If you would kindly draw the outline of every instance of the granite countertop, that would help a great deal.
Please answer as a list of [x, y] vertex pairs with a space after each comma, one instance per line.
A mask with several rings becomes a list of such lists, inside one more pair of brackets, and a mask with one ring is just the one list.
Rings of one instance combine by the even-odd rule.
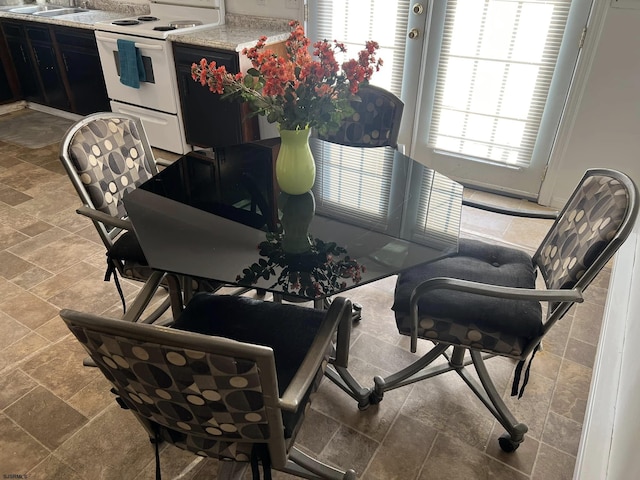
[[[167, 40], [180, 43], [241, 52], [243, 48], [253, 46], [262, 35], [267, 36], [267, 44], [275, 43], [286, 40], [289, 34], [288, 20], [227, 14], [225, 18], [225, 25], [218, 26], [190, 32], [181, 33], [177, 31], [169, 36]], [[8, 6], [0, 7], [0, 19], [4, 18], [48, 24], [95, 30], [96, 22], [107, 21], [147, 14], [144, 10], [136, 11], [138, 5], [123, 11], [122, 5], [117, 5], [118, 10], [94, 10], [52, 17], [37, 16], [15, 13], [7, 11]], [[18, 0], [14, 6], [18, 6], [22, 3]], [[62, 0], [59, 4], [69, 3]], [[90, 8], [94, 4], [89, 2]]]
[[103, 10], [93, 10], [54, 17], [49, 17], [29, 15], [15, 13], [4, 10], [0, 10], [0, 19], [5, 18], [17, 20], [30, 21], [38, 23], [50, 24], [88, 29], [95, 29], [94, 24], [101, 21], [115, 20], [124, 17], [123, 13]]
[[169, 37], [173, 42], [241, 52], [244, 48], [253, 47], [261, 36], [267, 36], [267, 44], [285, 41], [289, 36], [290, 32], [286, 20], [273, 20], [260, 17], [250, 17], [240, 18], [241, 16], [233, 17], [227, 15], [225, 25], [218, 26], [207, 29], [181, 34], [177, 32]]

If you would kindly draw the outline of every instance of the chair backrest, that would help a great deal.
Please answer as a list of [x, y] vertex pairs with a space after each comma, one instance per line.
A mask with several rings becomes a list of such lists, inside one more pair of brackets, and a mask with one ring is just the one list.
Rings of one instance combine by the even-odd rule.
[[126, 322], [63, 309], [60, 315], [108, 380], [112, 383], [119, 398], [136, 416], [146, 428], [151, 437], [157, 434], [163, 439], [181, 448], [202, 455], [238, 461], [249, 461], [255, 444], [267, 444], [272, 463], [276, 467], [286, 464], [286, 449], [273, 350], [268, 347], [243, 343], [223, 338], [176, 330], [164, 327]]
[[[89, 115], [70, 127], [63, 139], [60, 150], [60, 158], [72, 182], [84, 205], [115, 217], [125, 217], [126, 213], [122, 200], [123, 194], [134, 189], [157, 172], [157, 167], [141, 121], [137, 118], [126, 114], [106, 112]], [[107, 244], [117, 233], [108, 228], [96, 225], [103, 239]]]
[[396, 147], [404, 105], [398, 97], [389, 91], [373, 85], [367, 85], [360, 88], [358, 94], [361, 100], [352, 102], [352, 106], [355, 111], [353, 115], [345, 119], [337, 132], [331, 135], [319, 136], [322, 140], [349, 146], [366, 147], [374, 147], [387, 146]]
[[[583, 291], [611, 258], [626, 239], [631, 231], [638, 214], [638, 190], [633, 181], [625, 174], [610, 169], [592, 169], [587, 171], [539, 247], [533, 259], [540, 270], [548, 289], [576, 288]], [[571, 303], [564, 304], [560, 303], [553, 307], [563, 306], [554, 316], [562, 315], [570, 307]]]

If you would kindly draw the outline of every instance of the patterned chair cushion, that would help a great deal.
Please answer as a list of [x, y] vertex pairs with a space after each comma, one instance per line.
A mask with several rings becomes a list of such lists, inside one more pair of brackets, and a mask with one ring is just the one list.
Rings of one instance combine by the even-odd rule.
[[538, 256], [534, 258], [547, 281], [550, 289], [572, 288], [592, 263], [608, 244], [623, 220], [627, 208], [628, 200], [626, 190], [618, 181], [609, 177], [594, 176], [586, 179], [580, 187], [579, 192], [567, 207], [562, 217], [558, 219], [556, 226], [540, 248]]
[[95, 208], [113, 216], [123, 217], [125, 213], [122, 197], [127, 192], [132, 190], [152, 176], [142, 143], [135, 123], [127, 119], [110, 118], [96, 120], [81, 128], [74, 137], [70, 146], [70, 155], [79, 176], [94, 204]]
[[[248, 343], [268, 346], [273, 349], [278, 376], [279, 392], [282, 394], [294, 376], [317, 334], [325, 312], [294, 305], [287, 305], [271, 302], [263, 302], [245, 297], [239, 297], [199, 293], [194, 296], [181, 315], [174, 324], [173, 328], [209, 335], [218, 336]], [[242, 318], [242, 322], [237, 321], [238, 316]]]
[[[532, 337], [542, 334], [542, 312], [540, 303], [535, 301], [522, 301], [490, 297], [449, 290], [433, 290], [422, 297], [418, 304], [420, 314], [418, 333], [419, 337], [446, 343], [465, 345], [473, 348], [518, 357]], [[398, 276], [393, 308], [400, 333], [410, 335], [409, 301], [412, 292], [419, 283], [435, 277], [447, 277], [520, 288], [535, 288], [536, 275], [531, 258], [522, 251], [472, 240], [461, 239], [457, 255], [411, 269]]]
[[[177, 329], [232, 339], [243, 342], [271, 347], [274, 352], [279, 394], [283, 394], [298, 370], [316, 336], [325, 312], [298, 306], [259, 301], [244, 297], [239, 297], [199, 293], [194, 296], [173, 326]], [[298, 412], [282, 412], [286, 438], [292, 438], [301, 422], [304, 412], [301, 408]], [[319, 371], [317, 381], [310, 388], [300, 405], [305, 405], [310, 394], [317, 389], [323, 371]], [[236, 320], [242, 318], [241, 322]]]

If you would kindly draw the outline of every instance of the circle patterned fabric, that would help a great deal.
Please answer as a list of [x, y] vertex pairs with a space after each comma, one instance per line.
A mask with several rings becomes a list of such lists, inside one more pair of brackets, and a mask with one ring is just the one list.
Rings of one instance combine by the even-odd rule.
[[252, 442], [267, 441], [270, 435], [258, 368], [254, 361], [130, 339], [73, 326], [71, 330], [89, 353], [103, 373], [112, 382], [123, 403], [136, 414], [161, 426], [161, 435], [172, 442], [201, 455], [227, 458], [239, 461], [249, 461]]
[[365, 147], [396, 146], [399, 129], [404, 105], [395, 95], [380, 88], [370, 86], [362, 87], [358, 94], [361, 100], [351, 102], [354, 113], [343, 121], [338, 131], [334, 134], [318, 137], [324, 140], [343, 145]]
[[617, 232], [624, 218], [629, 201], [626, 189], [618, 180], [607, 176], [591, 176], [586, 179], [579, 188], [562, 216], [556, 223], [553, 230], [538, 251], [538, 255], [534, 259], [539, 266], [550, 289], [572, 288], [597, 258]]
[[126, 214], [122, 200], [123, 195], [153, 176], [148, 163], [153, 160], [146, 158], [140, 134], [134, 122], [128, 119], [110, 118], [95, 120], [79, 129], [74, 136], [70, 144], [69, 153], [77, 172], [91, 199], [95, 208], [108, 214], [121, 217]]

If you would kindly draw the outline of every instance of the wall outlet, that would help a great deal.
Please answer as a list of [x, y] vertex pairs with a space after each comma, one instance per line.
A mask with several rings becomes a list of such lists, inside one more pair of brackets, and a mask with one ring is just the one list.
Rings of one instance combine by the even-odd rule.
[[285, 7], [290, 9], [294, 9], [298, 10], [300, 7], [300, 2], [303, 0], [285, 0]]

